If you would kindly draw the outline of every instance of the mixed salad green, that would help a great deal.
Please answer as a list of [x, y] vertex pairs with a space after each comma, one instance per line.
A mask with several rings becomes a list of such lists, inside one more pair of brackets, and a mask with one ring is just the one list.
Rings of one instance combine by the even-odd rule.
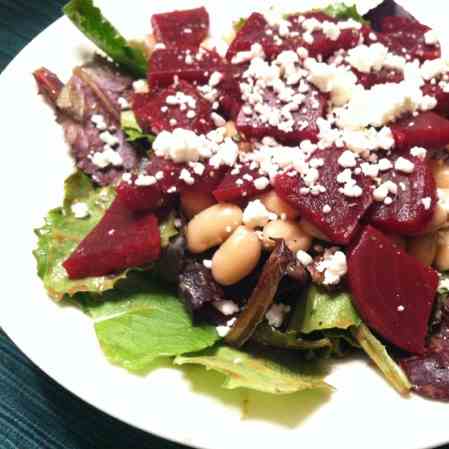
[[[155, 261], [137, 268], [129, 268], [115, 275], [70, 279], [63, 265], [80, 243], [96, 226], [114, 201], [116, 190], [112, 185], [101, 186], [97, 180], [79, 170], [65, 181], [65, 198], [62, 206], [49, 212], [42, 227], [36, 230], [38, 241], [34, 254], [37, 261], [38, 273], [50, 297], [57, 301], [68, 302], [84, 311], [92, 320], [99, 343], [107, 358], [113, 363], [134, 373], [145, 374], [153, 367], [156, 360], [172, 360], [174, 365], [196, 364], [223, 374], [226, 379], [222, 387], [230, 389], [246, 388], [274, 394], [287, 394], [309, 389], [320, 389], [331, 393], [333, 387], [326, 383], [324, 375], [314, 362], [341, 357], [354, 353], [365, 353], [394, 388], [402, 395], [408, 394], [412, 387], [407, 377], [384, 344], [363, 322], [348, 291], [328, 289], [312, 283], [305, 291], [299, 289], [290, 319], [281, 329], [273, 327], [258, 317], [247, 343], [241, 348], [237, 349], [226, 344], [214, 325], [195, 321], [177, 294], [176, 285], [170, 284], [161, 273], [164, 261]], [[115, 65], [119, 70], [136, 80], [146, 77], [148, 69], [147, 57], [142, 46], [130, 44], [94, 5], [92, 0], [72, 0], [63, 10], [67, 16]], [[128, 110], [121, 113], [121, 127], [129, 145], [135, 145], [136, 151], [147, 152], [156, 137], [143, 130], [132, 111]], [[169, 247], [182, 231], [175, 214], [164, 215], [159, 224], [162, 252]], [[366, 24], [366, 20], [359, 15], [356, 8], [338, 4], [324, 10], [328, 15], [340, 19], [351, 19]], [[80, 220], [75, 207], [80, 204], [86, 205], [88, 212]], [[235, 24], [236, 31], [241, 30], [245, 23], [244, 19]], [[443, 289], [439, 295], [444, 298], [447, 292]]]

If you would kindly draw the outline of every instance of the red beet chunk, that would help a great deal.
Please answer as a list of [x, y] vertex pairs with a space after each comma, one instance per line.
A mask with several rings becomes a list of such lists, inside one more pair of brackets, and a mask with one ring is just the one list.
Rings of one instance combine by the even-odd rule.
[[421, 61], [436, 59], [441, 56], [441, 52], [440, 45], [426, 45], [424, 34], [431, 29], [413, 19], [407, 17], [391, 16], [384, 18], [381, 28], [383, 32], [379, 34], [379, 40], [393, 52], [402, 56], [405, 54], [409, 55], [412, 59], [418, 58]]
[[242, 200], [250, 198], [257, 194], [261, 193], [266, 190], [259, 190], [255, 187], [254, 182], [257, 178], [261, 177], [257, 169], [251, 169], [249, 164], [240, 165], [239, 173], [228, 172], [218, 186], [213, 192], [215, 199], [219, 202], [238, 202]]
[[381, 233], [369, 225], [363, 232], [359, 241], [351, 251], [348, 258], [348, 280], [355, 304], [360, 314], [367, 325], [375, 330], [387, 340], [398, 347], [409, 352], [421, 354], [425, 349], [425, 340], [428, 329], [428, 323], [438, 283], [438, 274], [431, 268], [425, 266], [415, 258], [406, 254]]
[[382, 70], [368, 73], [364, 73], [360, 72], [355, 69], [352, 70], [356, 75], [360, 83], [365, 89], [369, 89], [374, 86], [379, 84], [392, 83], [400, 83], [403, 79], [403, 73], [399, 70], [383, 68]]
[[148, 73], [148, 79], [151, 87], [166, 87], [174, 82], [175, 76], [192, 83], [206, 83], [209, 79], [210, 75], [215, 71], [223, 71], [223, 61], [216, 51], [212, 51], [202, 48], [187, 47], [189, 48], [179, 48], [159, 49], [154, 51], [151, 56], [149, 63], [150, 69]]
[[437, 101], [437, 106], [433, 110], [433, 111], [446, 117], [449, 117], [449, 92], [446, 92], [437, 84], [426, 83], [422, 88], [424, 95], [428, 95], [435, 98]]
[[[304, 181], [298, 176], [289, 176], [289, 172], [278, 176], [275, 181], [275, 190], [279, 196], [299, 211], [302, 216], [313, 224], [327, 236], [332, 242], [340, 244], [348, 244], [357, 229], [359, 221], [371, 204], [372, 198], [370, 187], [372, 182], [363, 175], [353, 176], [357, 184], [364, 191], [359, 198], [349, 198], [338, 190], [343, 186], [337, 182], [337, 176], [342, 170], [338, 163], [339, 158], [343, 151], [338, 149], [329, 149], [327, 150], [318, 150], [313, 154], [314, 158], [323, 159], [324, 163], [323, 167], [319, 168], [319, 178], [317, 182], [326, 188], [325, 192], [315, 195], [308, 193], [301, 193], [301, 188], [305, 187]], [[322, 212], [325, 206], [330, 206], [331, 211], [327, 213]]]
[[[194, 167], [188, 164], [182, 163], [176, 163], [170, 160], [155, 156], [151, 160], [146, 170], [149, 175], [158, 178], [158, 174], [162, 173], [162, 178], [157, 182], [163, 193], [171, 193], [187, 191], [194, 191], [207, 192], [211, 193], [221, 182], [225, 173], [230, 167], [221, 167], [217, 169], [213, 167], [206, 162], [201, 162], [204, 166], [204, 170], [201, 175], [195, 172]], [[182, 170], [187, 171], [193, 179], [193, 183], [187, 182], [182, 176]]]
[[417, 117], [407, 117], [400, 120], [391, 126], [395, 139], [397, 147], [403, 150], [409, 149], [415, 146], [419, 146], [428, 149], [440, 149], [449, 144], [449, 120], [448, 120], [433, 112], [421, 112]]
[[402, 367], [413, 386], [414, 391], [422, 396], [437, 400], [449, 401], [449, 304], [444, 304], [438, 312], [441, 317], [441, 322], [437, 328], [438, 330], [431, 337], [427, 348], [424, 355], [407, 357], [400, 361]]
[[240, 82], [242, 81], [242, 76], [248, 65], [236, 65], [228, 64], [224, 69], [223, 74], [223, 78], [216, 88], [218, 91], [218, 100], [220, 105], [220, 109], [224, 116], [228, 117], [230, 119], [235, 121], [242, 106], [243, 101], [241, 97]]
[[[191, 130], [199, 134], [205, 134], [216, 128], [211, 118], [212, 109], [210, 103], [201, 96], [196, 88], [185, 81], [181, 81], [177, 84], [174, 84], [168, 88], [161, 90], [157, 90], [149, 94], [139, 94], [135, 95], [133, 103], [133, 110], [139, 123], [143, 130], [157, 134], [164, 130], [168, 131], [172, 131], [177, 128], [181, 128]], [[177, 104], [168, 104], [171, 98], [177, 94], [185, 94], [194, 104], [187, 103], [183, 105]], [[189, 111], [194, 111], [194, 117], [188, 117]]]
[[252, 13], [246, 20], [243, 26], [239, 31], [230, 46], [227, 53], [226, 57], [228, 61], [232, 61], [233, 57], [238, 53], [244, 51], [248, 51], [254, 43], [260, 43], [263, 47], [265, 43], [273, 43], [273, 37], [266, 34], [266, 30], [269, 29], [268, 23], [262, 14], [258, 13]]
[[165, 198], [159, 186], [156, 184], [149, 186], [138, 186], [133, 183], [123, 182], [117, 187], [117, 195], [129, 210], [135, 211], [154, 210], [158, 209], [163, 206]]
[[[360, 36], [360, 31], [355, 29], [345, 29], [340, 31], [340, 35], [336, 40], [332, 40], [325, 35], [322, 31], [316, 31], [312, 32], [313, 42], [305, 42], [303, 38], [304, 29], [298, 19], [299, 15], [295, 15], [288, 18], [291, 25], [291, 32], [299, 32], [299, 37], [288, 38], [281, 49], [291, 49], [295, 50], [298, 46], [304, 46], [309, 52], [310, 56], [315, 57], [321, 55], [325, 60], [338, 50], [346, 50], [354, 47], [358, 44]], [[324, 13], [320, 12], [311, 12], [302, 15], [307, 18], [314, 18], [321, 22], [325, 21], [330, 22], [337, 23], [338, 21]]]
[[117, 197], [97, 226], [89, 233], [63, 265], [71, 279], [78, 279], [97, 276], [103, 276], [129, 268], [143, 265], [158, 259], [160, 254], [160, 233], [157, 218], [151, 213], [136, 214], [129, 211], [125, 204]]
[[[248, 115], [243, 107], [239, 113], [236, 124], [238, 131], [245, 135], [247, 139], [261, 139], [266, 136], [274, 137], [278, 142], [289, 144], [297, 144], [303, 140], [310, 140], [315, 143], [318, 139], [319, 129], [317, 125], [317, 120], [325, 115], [327, 104], [327, 97], [321, 93], [311, 85], [305, 99], [298, 111], [292, 112], [293, 120], [293, 125], [288, 130], [284, 129], [279, 129], [279, 126], [273, 126], [266, 122], [263, 122], [259, 113], [252, 109], [252, 114]], [[272, 108], [274, 113], [269, 115], [271, 120], [280, 110], [279, 99], [272, 89], [267, 88], [264, 97], [265, 102]], [[285, 122], [281, 117], [280, 123]]]
[[[382, 183], [388, 181], [394, 182], [398, 187], [398, 191], [391, 205], [386, 205], [383, 203], [374, 203], [368, 216], [369, 222], [386, 232], [397, 233], [401, 235], [411, 235], [419, 233], [424, 230], [426, 226], [433, 217], [436, 200], [436, 189], [433, 174], [426, 161], [412, 156], [407, 156], [408, 160], [412, 161], [415, 165], [414, 172], [407, 174], [392, 169], [384, 174], [381, 178]], [[424, 199], [430, 198], [430, 207], [426, 208]], [[392, 161], [394, 163], [399, 156], [395, 156]]]
[[208, 36], [209, 30], [209, 16], [207, 11], [203, 6], [202, 8], [159, 14], [152, 15], [152, 27], [157, 40], [169, 47], [197, 46]]

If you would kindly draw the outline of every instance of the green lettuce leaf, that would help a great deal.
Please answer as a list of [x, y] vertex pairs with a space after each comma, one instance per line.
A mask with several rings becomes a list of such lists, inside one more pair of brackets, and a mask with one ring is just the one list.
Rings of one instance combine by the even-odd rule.
[[[35, 231], [38, 238], [38, 244], [36, 249], [33, 253], [37, 261], [38, 272], [50, 296], [59, 301], [66, 295], [72, 296], [79, 292], [90, 291], [99, 293], [113, 288], [116, 282], [126, 276], [126, 272], [116, 276], [108, 276], [74, 280], [69, 279], [62, 264], [78, 245], [81, 241], [98, 223], [110, 205], [115, 195], [114, 189], [110, 187], [96, 189], [88, 177], [79, 171], [65, 181], [65, 198], [63, 207], [57, 208], [50, 211], [45, 219], [44, 225]], [[88, 208], [89, 214], [86, 218], [80, 219], [75, 217], [71, 209], [72, 205], [79, 202], [84, 203]]]
[[324, 9], [324, 12], [333, 17], [342, 20], [353, 19], [363, 24], [368, 24], [369, 22], [364, 19], [359, 13], [355, 4], [350, 6], [344, 3], [336, 3], [331, 5], [330, 5]]
[[129, 142], [133, 142], [141, 140], [146, 140], [151, 144], [155, 141], [155, 136], [151, 134], [144, 133], [138, 123], [133, 111], [125, 111], [121, 113], [121, 127], [126, 135]]
[[175, 225], [176, 216], [174, 212], [171, 212], [168, 216], [164, 221], [160, 223], [161, 247], [164, 248], [168, 246], [170, 242], [171, 238], [172, 238], [179, 234], [179, 231]]
[[249, 351], [244, 352], [225, 346], [219, 346], [207, 350], [202, 353], [176, 357], [174, 363], [178, 365], [191, 364], [197, 364], [202, 365], [209, 369], [215, 370], [225, 375], [226, 379], [223, 386], [228, 389], [245, 388], [273, 394], [289, 394], [309, 389], [324, 389], [331, 392], [332, 387], [324, 382], [322, 373], [310, 362], [305, 363], [296, 357], [294, 363], [287, 363], [283, 358], [281, 362], [266, 356], [266, 349], [263, 355], [259, 352]]
[[64, 8], [64, 13], [84, 35], [88, 38], [117, 63], [136, 77], [145, 78], [148, 64], [143, 51], [138, 48], [130, 46], [127, 41], [107, 19], [102, 14], [100, 9], [95, 6], [92, 0], [71, 0]]
[[406, 375], [397, 363], [389, 355], [385, 347], [372, 333], [366, 325], [363, 324], [353, 328], [351, 330], [354, 337], [363, 349], [376, 365], [384, 376], [399, 393], [406, 396], [410, 391], [412, 387]]
[[247, 19], [245, 18], [241, 18], [238, 20], [233, 22], [233, 27], [236, 33], [237, 33], [242, 29], [245, 24]]
[[169, 357], [202, 350], [215, 344], [220, 339], [214, 327], [210, 326], [193, 326], [191, 320], [182, 303], [170, 289], [148, 278], [148, 274], [131, 273], [129, 278], [117, 284], [115, 289], [100, 295], [81, 295], [77, 298], [82, 308], [94, 319], [96, 335], [105, 354], [110, 361], [132, 372], [143, 373], [150, 369], [154, 360], [160, 357]]
[[309, 289], [304, 301], [300, 301], [289, 326], [289, 328], [305, 334], [330, 329], [347, 329], [352, 326], [357, 326], [361, 324], [361, 320], [352, 304], [350, 294], [343, 292], [331, 293], [316, 285], [312, 285]]
[[301, 350], [313, 350], [331, 347], [331, 341], [327, 338], [323, 338], [316, 340], [308, 340], [298, 337], [296, 332], [294, 331], [281, 332], [271, 327], [268, 323], [264, 322], [259, 325], [251, 337], [253, 341], [263, 345], [278, 348]]

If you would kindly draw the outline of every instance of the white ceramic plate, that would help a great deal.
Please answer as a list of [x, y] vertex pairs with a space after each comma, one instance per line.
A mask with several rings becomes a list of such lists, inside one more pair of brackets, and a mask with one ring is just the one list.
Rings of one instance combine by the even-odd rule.
[[[209, 449], [295, 447], [319, 448], [331, 447], [351, 449], [359, 448], [424, 449], [449, 441], [448, 406], [414, 397], [408, 400], [400, 398], [368, 364], [362, 361], [351, 361], [336, 365], [327, 379], [338, 389], [329, 400], [310, 392], [290, 396], [276, 397], [243, 391], [220, 390], [221, 377], [196, 368], [180, 369], [168, 367], [157, 369], [144, 378], [134, 376], [109, 364], [101, 353], [90, 320], [73, 308], [58, 306], [48, 299], [36, 274], [35, 262], [31, 254], [35, 241], [32, 229], [40, 224], [47, 210], [60, 204], [65, 177], [71, 173], [72, 166], [61, 131], [54, 121], [52, 112], [37, 95], [31, 72], [43, 65], [68, 79], [72, 68], [90, 55], [93, 48], [66, 19], [60, 19], [41, 34], [16, 58], [0, 77], [0, 121], [2, 132], [2, 173], [0, 180], [2, 195], [1, 253], [2, 293], [0, 321], [3, 328], [29, 358], [59, 383], [81, 398], [109, 414], [146, 431], [192, 446]], [[127, 3], [98, 1], [113, 21], [127, 36], [142, 36], [149, 31], [150, 13], [205, 4], [211, 14], [214, 34], [227, 30], [231, 21], [268, 2], [255, 1], [219, 2], [210, 0], [190, 1], [135, 0]], [[437, 1], [431, 9], [419, 0], [402, 2], [424, 21], [444, 30], [444, 15], [436, 9]], [[291, 11], [308, 2], [289, 2]], [[376, 2], [362, 0], [363, 7]]]

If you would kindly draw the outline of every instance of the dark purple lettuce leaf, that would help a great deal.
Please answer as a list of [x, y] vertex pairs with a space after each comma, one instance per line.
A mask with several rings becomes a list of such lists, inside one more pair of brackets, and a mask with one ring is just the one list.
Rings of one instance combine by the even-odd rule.
[[[91, 62], [75, 69], [73, 75], [66, 85], [56, 82], [57, 76], [48, 71], [41, 68], [35, 75], [40, 91], [55, 108], [58, 121], [63, 128], [66, 140], [70, 146], [72, 155], [78, 168], [90, 176], [99, 185], [110, 185], [120, 178], [124, 171], [129, 171], [138, 167], [141, 159], [136, 150], [127, 140], [120, 128], [120, 114], [121, 110], [118, 100], [121, 96], [129, 101], [132, 93], [132, 79], [120, 74], [114, 66], [101, 58], [97, 57]], [[119, 142], [116, 149], [123, 161], [122, 166], [100, 168], [92, 162], [91, 155], [98, 151], [102, 151], [105, 144], [100, 138], [101, 131], [92, 122], [93, 115], [101, 115], [108, 129], [115, 128], [115, 135]], [[54, 95], [55, 89], [49, 90], [47, 80], [51, 80], [51, 86], [60, 86], [59, 96]]]
[[431, 337], [427, 351], [423, 356], [415, 356], [402, 359], [400, 363], [413, 386], [414, 391], [422, 396], [433, 399], [443, 401], [449, 401], [449, 305], [447, 302], [442, 308], [441, 323], [437, 332]]
[[212, 276], [211, 270], [205, 267], [201, 262], [193, 261], [188, 261], [182, 272], [179, 276], [179, 295], [183, 300], [188, 310], [193, 314], [201, 309], [208, 304], [218, 301], [225, 300], [224, 290], [215, 281]]
[[390, 16], [397, 16], [404, 17], [413, 18], [413, 16], [400, 6], [393, 0], [385, 0], [378, 6], [367, 13], [364, 18], [370, 22], [372, 28], [376, 31], [380, 31], [382, 21], [385, 17]]
[[230, 346], [241, 347], [252, 335], [257, 327], [263, 320], [268, 310], [273, 303], [281, 281], [286, 276], [290, 266], [296, 263], [296, 257], [288, 248], [283, 240], [278, 242], [276, 246], [264, 266], [256, 286], [251, 295], [245, 308], [238, 318], [228, 335], [224, 339]]

